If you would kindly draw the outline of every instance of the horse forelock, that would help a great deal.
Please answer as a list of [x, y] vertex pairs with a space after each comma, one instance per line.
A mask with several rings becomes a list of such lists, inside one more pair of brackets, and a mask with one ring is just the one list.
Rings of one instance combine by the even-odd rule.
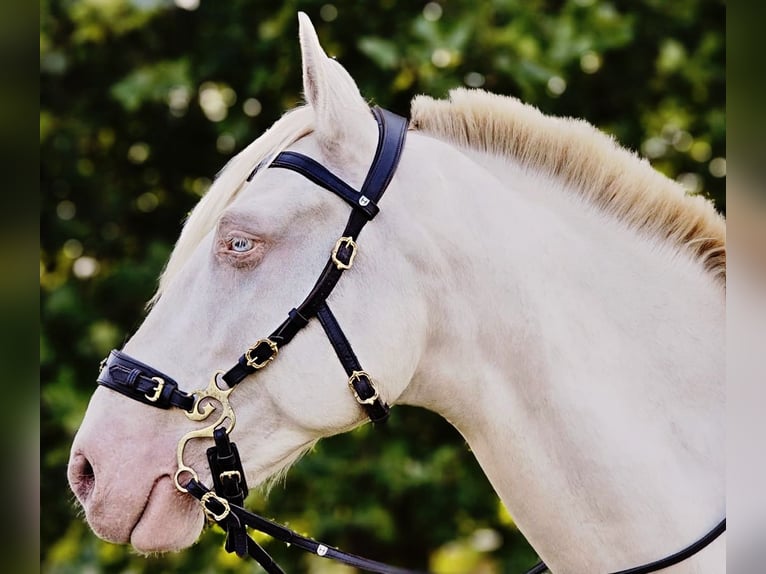
[[582, 120], [549, 116], [515, 98], [462, 88], [450, 91], [449, 100], [436, 100], [426, 96], [417, 96], [412, 102], [412, 128], [458, 146], [513, 159], [523, 167], [536, 170], [543, 175], [563, 180], [567, 187], [600, 209], [650, 237], [667, 241], [698, 259], [706, 270], [721, 280], [725, 281], [725, 221], [706, 198], [686, 194], [682, 186], [654, 170], [649, 163], [616, 143], [614, 139]]

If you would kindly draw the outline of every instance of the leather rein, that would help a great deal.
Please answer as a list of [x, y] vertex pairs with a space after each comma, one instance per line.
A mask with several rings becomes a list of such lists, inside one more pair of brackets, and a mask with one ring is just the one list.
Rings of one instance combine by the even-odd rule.
[[[326, 301], [344, 272], [352, 267], [357, 253], [357, 239], [365, 224], [379, 213], [378, 203], [395, 173], [406, 138], [408, 120], [375, 106], [372, 113], [377, 122], [379, 134], [376, 152], [370, 169], [360, 190], [356, 190], [311, 158], [295, 152], [283, 151], [267, 167], [288, 169], [298, 173], [338, 196], [352, 207], [350, 217], [321, 274], [308, 295], [269, 336], [254, 342], [228, 371], [216, 371], [205, 389], [189, 393], [182, 390], [172, 378], [118, 350], [112, 350], [101, 366], [97, 383], [140, 402], [161, 409], [180, 408], [192, 421], [205, 421], [217, 412], [216, 419], [203, 428], [191, 431], [182, 437], [177, 446], [178, 469], [173, 477], [176, 488], [197, 498], [208, 518], [226, 531], [225, 549], [244, 558], [251, 556], [269, 574], [285, 574], [258, 543], [247, 534], [247, 526], [286, 543], [321, 557], [332, 559], [366, 571], [384, 574], [425, 574], [420, 572], [396, 567], [348, 553], [299, 534], [279, 524], [245, 509], [244, 502], [249, 490], [236, 444], [229, 439], [237, 418], [227, 399], [234, 387], [250, 375], [268, 366], [278, 354], [314, 317], [318, 319], [348, 376], [348, 385], [357, 402], [374, 424], [383, 424], [388, 417], [390, 409], [379, 393], [373, 378], [364, 370]], [[718, 537], [727, 528], [725, 519], [704, 537], [680, 551], [657, 561], [613, 574], [646, 574], [672, 566], [694, 555]], [[189, 440], [211, 438], [215, 443], [206, 451], [214, 488], [205, 487], [194, 469], [184, 463], [184, 450]], [[525, 574], [540, 574], [548, 569], [541, 561]], [[226, 384], [225, 390], [219, 386], [219, 380]], [[251, 180], [258, 168], [246, 180]]]

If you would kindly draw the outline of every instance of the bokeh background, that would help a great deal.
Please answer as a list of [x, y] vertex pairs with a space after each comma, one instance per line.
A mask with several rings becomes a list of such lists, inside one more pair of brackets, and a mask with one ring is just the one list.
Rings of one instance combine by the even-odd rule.
[[[227, 160], [302, 99], [296, 11], [304, 10], [313, 20], [325, 49], [351, 71], [366, 98], [405, 116], [415, 93], [444, 97], [448, 89], [463, 85], [517, 96], [548, 113], [585, 118], [649, 159], [657, 169], [682, 183], [690, 192], [707, 195], [725, 212], [725, 3], [718, 0], [641, 0], [614, 2], [594, 0], [304, 1], [268, 2], [260, 0], [42, 0], [40, 4], [41, 358], [41, 566], [46, 573], [250, 572], [258, 569], [224, 553], [221, 533], [209, 529], [197, 546], [177, 554], [144, 558], [128, 549], [98, 541], [82, 521], [65, 481], [69, 446], [86, 407], [100, 359], [136, 329], [186, 215]], [[532, 565], [536, 558], [499, 502], [459, 434], [433, 413], [398, 406], [383, 433], [368, 427], [320, 443], [266, 499], [255, 492], [248, 502], [253, 509], [346, 550], [440, 573], [514, 573]], [[267, 548], [289, 573], [337, 573], [353, 571], [267, 541]]]

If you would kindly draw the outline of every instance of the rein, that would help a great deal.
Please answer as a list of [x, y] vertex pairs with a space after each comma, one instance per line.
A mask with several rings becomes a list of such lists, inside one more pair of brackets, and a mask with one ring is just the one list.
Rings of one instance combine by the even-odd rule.
[[[237, 419], [228, 399], [234, 387], [250, 375], [268, 366], [282, 349], [315, 317], [319, 320], [348, 377], [349, 388], [359, 405], [374, 424], [382, 424], [388, 419], [390, 408], [380, 395], [372, 376], [363, 369], [341, 327], [327, 304], [327, 300], [343, 273], [352, 267], [358, 250], [357, 239], [365, 224], [379, 213], [378, 203], [396, 171], [406, 137], [408, 120], [375, 106], [372, 111], [378, 126], [379, 136], [375, 156], [361, 189], [357, 191], [314, 160], [297, 152], [283, 151], [268, 166], [292, 170], [340, 197], [352, 207], [350, 217], [323, 270], [308, 295], [269, 336], [258, 340], [241, 355], [236, 364], [228, 370], [214, 373], [206, 388], [192, 393], [183, 392], [171, 377], [117, 350], [112, 350], [101, 366], [97, 383], [144, 404], [164, 409], [179, 408], [193, 421], [205, 421], [217, 412], [216, 419], [203, 428], [190, 431], [181, 438], [177, 447], [178, 469], [173, 478], [177, 489], [198, 499], [207, 517], [226, 531], [225, 549], [242, 557], [250, 556], [259, 563], [268, 574], [285, 574], [265, 550], [248, 535], [247, 526], [286, 543], [321, 557], [332, 559], [363, 570], [385, 574], [424, 574], [417, 571], [399, 568], [348, 553], [299, 534], [282, 525], [242, 508], [248, 492], [245, 474], [236, 445], [229, 438]], [[694, 555], [718, 537], [727, 528], [725, 519], [704, 537], [677, 553], [649, 564], [617, 572], [613, 574], [646, 574], [669, 567]], [[212, 438], [215, 443], [206, 452], [213, 481], [213, 490], [205, 486], [194, 469], [184, 463], [184, 450], [190, 440]], [[540, 574], [548, 569], [541, 561], [525, 574]], [[258, 168], [246, 180], [251, 180]], [[218, 385], [225, 382], [225, 390]]]

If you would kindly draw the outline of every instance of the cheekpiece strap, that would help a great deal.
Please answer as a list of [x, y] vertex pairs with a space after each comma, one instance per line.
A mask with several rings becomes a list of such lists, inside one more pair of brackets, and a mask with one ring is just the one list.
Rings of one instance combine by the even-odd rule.
[[371, 167], [361, 189], [361, 194], [375, 201], [379, 200], [388, 186], [397, 168], [404, 147], [408, 125], [408, 121], [400, 116], [382, 108], [375, 106], [372, 111], [378, 125], [379, 135], [376, 153]]
[[116, 350], [112, 350], [107, 358], [102, 363], [97, 382], [128, 397], [148, 405], [164, 409], [178, 407], [188, 412], [193, 408], [195, 397], [179, 389], [177, 383], [167, 375]]

